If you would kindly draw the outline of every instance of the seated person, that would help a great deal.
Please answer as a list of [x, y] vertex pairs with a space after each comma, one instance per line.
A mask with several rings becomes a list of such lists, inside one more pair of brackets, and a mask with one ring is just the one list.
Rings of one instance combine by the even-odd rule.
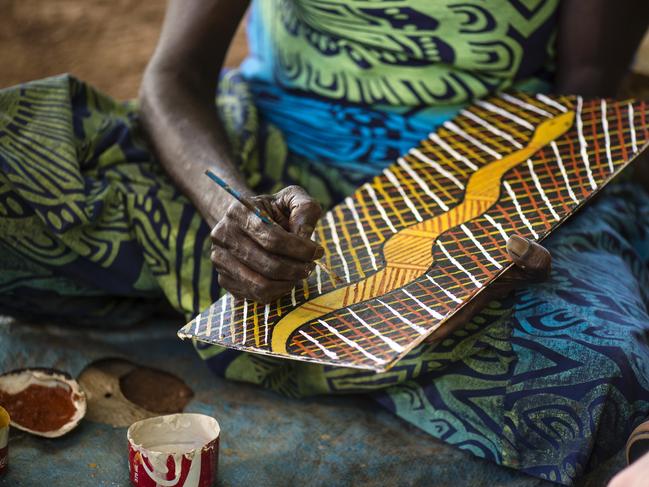
[[[407, 0], [402, 2], [263, 0], [253, 2], [249, 27], [251, 53], [241, 69], [220, 74], [223, 57], [248, 3], [222, 0], [171, 0], [159, 44], [143, 78], [139, 111], [116, 103], [75, 80], [63, 76], [0, 92], [0, 275], [0, 312], [22, 317], [114, 326], [132, 323], [159, 309], [161, 298], [188, 318], [207, 307], [224, 290], [261, 302], [276, 300], [310, 272], [323, 249], [309, 239], [322, 210], [338, 202], [475, 99], [506, 89], [602, 96], [614, 95], [647, 23], [648, 4], [638, 0], [581, 2], [577, 0], [501, 1], [496, 3]], [[547, 251], [523, 238], [510, 243], [524, 256], [505, 289], [495, 289], [499, 296], [470, 321], [467, 312], [455, 319], [467, 327], [437, 344], [421, 344], [387, 373], [379, 374], [286, 361], [209, 346], [197, 346], [212, 370], [228, 378], [260, 384], [290, 395], [367, 392], [400, 417], [440, 439], [494, 462], [567, 485], [592, 466], [616, 452], [638, 421], [649, 414], [649, 388], [646, 301], [649, 197], [639, 185], [621, 182], [548, 241], [554, 269], [548, 281], [510, 294], [504, 292], [549, 272]], [[282, 219], [283, 228], [264, 228], [243, 206], [218, 191], [202, 173], [208, 168]]]

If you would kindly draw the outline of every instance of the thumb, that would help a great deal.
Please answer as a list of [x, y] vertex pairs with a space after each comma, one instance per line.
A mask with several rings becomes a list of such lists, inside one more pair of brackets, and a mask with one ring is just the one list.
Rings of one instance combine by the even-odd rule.
[[311, 197], [304, 189], [298, 186], [290, 186], [280, 191], [276, 196], [276, 201], [288, 215], [289, 219], [289, 231], [303, 238], [310, 238], [319, 219], [322, 213], [322, 209], [316, 200]]
[[551, 270], [551, 255], [544, 247], [533, 241], [514, 234], [507, 242], [506, 249], [510, 257], [516, 266], [511, 269], [511, 273], [508, 277], [514, 281], [518, 281], [522, 283], [541, 282], [545, 280], [549, 277]]

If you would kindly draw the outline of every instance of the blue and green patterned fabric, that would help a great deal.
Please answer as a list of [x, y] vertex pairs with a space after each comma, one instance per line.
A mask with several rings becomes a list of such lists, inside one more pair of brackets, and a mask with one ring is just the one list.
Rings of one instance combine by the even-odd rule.
[[[463, 328], [437, 345], [421, 344], [391, 370], [382, 374], [287, 361], [197, 344], [198, 351], [212, 370], [230, 379], [255, 383], [291, 396], [366, 392], [400, 417], [443, 441], [505, 466], [567, 485], [619, 449], [632, 428], [649, 415], [649, 320], [647, 316], [649, 197], [641, 188], [628, 183], [613, 186], [546, 242], [555, 262], [550, 280], [490, 305]], [[430, 1], [265, 1], [255, 3], [252, 24], [253, 52], [241, 74], [233, 70], [222, 77], [216, 104], [247, 182], [259, 192], [272, 192], [287, 184], [300, 184], [329, 208], [466, 103], [493, 90], [515, 86], [539, 89], [549, 67], [557, 1], [501, 0], [493, 3]], [[0, 90], [0, 312], [36, 320], [115, 327], [132, 324], [168, 303], [169, 309], [188, 318], [209, 305], [221, 293], [209, 257], [209, 229], [186, 198], [172, 184], [146, 146], [133, 104], [120, 104], [71, 77], [63, 76]], [[443, 100], [434, 97], [442, 86], [452, 94]]]
[[353, 169], [365, 174], [375, 174], [413, 146], [439, 125], [454, 116], [466, 103], [498, 90], [510, 89], [546, 92], [552, 79], [553, 52], [558, 0], [494, 0], [490, 1], [414, 0], [254, 0], [248, 25], [250, 54], [242, 66], [242, 73], [248, 82], [262, 117], [280, 129], [291, 152], [307, 158], [326, 162], [330, 166]]

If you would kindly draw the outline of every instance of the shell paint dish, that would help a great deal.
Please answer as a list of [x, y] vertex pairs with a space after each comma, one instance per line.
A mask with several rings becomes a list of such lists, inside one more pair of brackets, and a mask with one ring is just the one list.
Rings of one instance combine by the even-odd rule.
[[11, 425], [16, 428], [40, 436], [50, 438], [60, 437], [75, 428], [86, 414], [86, 398], [77, 381], [66, 373], [52, 369], [38, 368], [11, 371], [0, 375], [0, 403], [8, 412], [11, 418]]

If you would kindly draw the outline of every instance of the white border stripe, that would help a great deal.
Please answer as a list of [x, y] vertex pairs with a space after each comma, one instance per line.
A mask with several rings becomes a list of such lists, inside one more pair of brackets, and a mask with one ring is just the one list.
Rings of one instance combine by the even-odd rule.
[[410, 327], [414, 329], [417, 333], [422, 334], [426, 333], [425, 329], [413, 323], [402, 315], [389, 305], [378, 298], [377, 301], [385, 307], [396, 317], [401, 321]]
[[301, 330], [298, 330], [301, 335], [314, 344], [327, 356], [332, 359], [337, 360], [338, 358], [337, 354], [327, 349], [314, 338], [307, 334]]
[[539, 93], [540, 94], [536, 94], [536, 98], [540, 101], [545, 104], [561, 111], [565, 113], [569, 110], [566, 107], [554, 100], [543, 94]]
[[632, 103], [628, 103], [628, 111], [630, 130], [632, 147], [633, 153], [638, 152], [637, 144], [635, 127], [634, 122], [634, 111]]
[[248, 303], [247, 299], [244, 299], [243, 314], [242, 321], [243, 325], [242, 344], [246, 345], [245, 344], [247, 337], [247, 327], [248, 307]]
[[517, 116], [503, 109], [488, 102], [480, 100], [477, 100], [475, 103], [479, 106], [487, 110], [502, 116], [511, 120], [528, 130], [535, 131], [534, 126]]
[[515, 147], [519, 149], [523, 149], [523, 145], [518, 142], [515, 138], [508, 133], [497, 128], [486, 121], [477, 115], [468, 110], [463, 110], [459, 113], [464, 116], [472, 120], [482, 126], [495, 135], [500, 137], [508, 141]]
[[508, 102], [527, 110], [552, 119], [552, 114], [540, 108], [523, 101], [510, 95], [506, 93], [501, 93], [500, 97]]
[[220, 316], [219, 335], [219, 339], [223, 339], [223, 331], [224, 319], [225, 311], [227, 307], [228, 297], [227, 293], [223, 300]]
[[210, 306], [208, 314], [208, 318], [207, 320], [205, 332], [205, 336], [208, 337], [210, 336], [212, 329], [212, 320], [213, 316], [214, 308], [213, 306]]
[[404, 200], [406, 204], [414, 215], [418, 222], [422, 222], [423, 219], [418, 211], [412, 202], [408, 197], [394, 174], [387, 168], [383, 170], [383, 173], [388, 179], [395, 187]]
[[340, 333], [334, 328], [324, 321], [318, 318], [318, 322], [324, 326], [332, 333], [348, 345], [353, 348], [359, 351], [364, 355], [370, 359], [378, 363], [383, 364], [385, 363], [385, 360], [380, 359], [365, 350], [361, 347], [357, 343], [350, 340], [346, 337]]
[[347, 283], [351, 282], [349, 269], [346, 261], [344, 257], [340, 243], [339, 237], [337, 232], [332, 212], [327, 212], [326, 217], [327, 221], [329, 225], [331, 234], [337, 253], [341, 260]]
[[458, 135], [474, 145], [484, 152], [488, 154], [497, 159], [501, 159], [502, 155], [495, 151], [472, 136], [467, 133], [459, 127], [453, 122], [448, 121], [443, 124], [444, 127]]
[[398, 158], [397, 162], [408, 174], [411, 178], [415, 180], [425, 193], [434, 200], [443, 211], [448, 211], [449, 209], [447, 205], [434, 193], [432, 191], [426, 182], [422, 180], [419, 176], [406, 161], [402, 158]]
[[268, 345], [268, 334], [269, 328], [268, 321], [270, 309], [270, 305], [266, 304], [264, 308], [264, 344]]
[[322, 294], [322, 290], [321, 273], [320, 266], [316, 265], [315, 269], [316, 271], [316, 279], [317, 289], [319, 294]]
[[422, 302], [407, 290], [403, 288], [403, 292], [412, 299], [422, 308], [428, 313], [435, 318], [439, 320], [443, 319], [445, 317], [444, 316], [429, 307]]
[[355, 319], [376, 336], [382, 340], [393, 350], [400, 353], [406, 350], [400, 345], [388, 337], [383, 335], [377, 330], [366, 322], [351, 309], [347, 307], [347, 309]]
[[430, 133], [428, 138], [439, 146], [452, 157], [456, 160], [462, 162], [473, 171], [475, 171], [479, 168], [476, 165], [460, 154], [456, 151], [435, 133]]
[[504, 181], [503, 183], [508, 193], [514, 204], [518, 214], [521, 219], [525, 225], [531, 232], [535, 239], [539, 238], [538, 234], [536, 233], [531, 224], [527, 218], [524, 214], [516, 197], [516, 195], [507, 181]]
[[558, 147], [555, 141], [551, 141], [551, 146], [555, 155], [555, 157], [559, 166], [565, 185], [571, 198], [575, 204], [580, 204], [576, 197], [570, 185], [569, 179], [561, 157], [559, 151]]
[[463, 301], [458, 298], [452, 293], [438, 284], [432, 277], [427, 274], [425, 274], [425, 275], [428, 280], [442, 291], [443, 291], [445, 295], [455, 302], [459, 304], [463, 304]]
[[584, 136], [583, 131], [583, 124], [581, 116], [583, 105], [583, 98], [579, 96], [577, 99], [577, 109], [576, 113], [577, 123], [578, 136], [580, 144], [580, 153], [586, 169], [588, 179], [592, 190], [597, 189], [597, 185], [593, 177], [590, 165], [587, 148], [587, 143]]
[[463, 231], [478, 248], [485, 257], [490, 262], [499, 269], [503, 268], [501, 264], [496, 261], [487, 251], [483, 246], [475, 237], [468, 227], [464, 224], [459, 225]]
[[350, 197], [345, 198], [345, 202], [350, 211], [351, 212], [360, 236], [365, 246], [367, 253], [370, 258], [372, 266], [374, 270], [378, 270], [374, 254], [373, 253], [370, 244], [363, 226], [355, 207], [353, 199]]
[[437, 243], [447, 258], [460, 270], [468, 276], [473, 283], [477, 288], [481, 288], [482, 284], [466, 269], [454, 258], [452, 257], [442, 243], [439, 240]]
[[381, 216], [384, 221], [388, 226], [393, 233], [396, 233], [397, 231], [389, 219], [384, 209], [378, 200], [373, 188], [369, 183], [366, 183], [362, 186], [365, 188], [373, 202], [376, 206]]
[[612, 159], [610, 138], [608, 121], [607, 118], [607, 107], [606, 100], [602, 98], [601, 102], [601, 106], [602, 126], [605, 137], [605, 142], [607, 159], [610, 171], [614, 173], [614, 168]]
[[557, 221], [561, 220], [559, 216], [556, 212], [552, 204], [548, 198], [540, 182], [536, 173], [535, 173], [531, 159], [527, 159], [527, 164], [533, 179], [535, 185], [542, 198], [553, 217]]

